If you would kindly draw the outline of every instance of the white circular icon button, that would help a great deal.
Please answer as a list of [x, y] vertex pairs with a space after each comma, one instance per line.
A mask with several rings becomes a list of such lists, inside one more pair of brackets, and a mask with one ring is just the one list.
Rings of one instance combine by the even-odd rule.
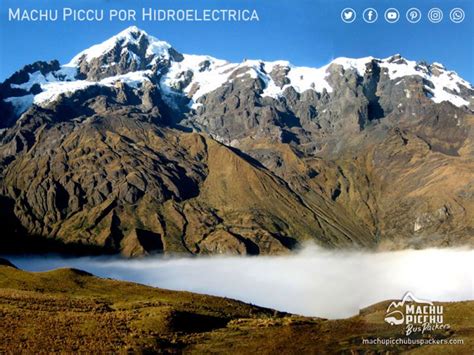
[[390, 8], [386, 10], [384, 15], [385, 19], [388, 23], [395, 23], [399, 21], [400, 15], [398, 10], [394, 8]]
[[417, 23], [420, 21], [422, 16], [421, 11], [417, 8], [411, 8], [407, 11], [406, 16], [407, 20], [411, 23]]
[[366, 8], [363, 13], [363, 17], [364, 21], [368, 23], [372, 23], [376, 22], [378, 18], [378, 14], [376, 10], [373, 8]]
[[351, 23], [355, 21], [356, 17], [356, 13], [354, 9], [350, 8], [346, 8], [342, 10], [341, 14], [341, 18], [343, 22], [347, 23]]
[[463, 9], [459, 8], [455, 8], [451, 10], [450, 15], [450, 20], [455, 23], [459, 23], [463, 22], [465, 18], [465, 14]]
[[438, 23], [442, 21], [443, 17], [443, 13], [441, 9], [437, 8], [433, 8], [429, 10], [428, 14], [428, 18], [430, 22], [434, 23]]

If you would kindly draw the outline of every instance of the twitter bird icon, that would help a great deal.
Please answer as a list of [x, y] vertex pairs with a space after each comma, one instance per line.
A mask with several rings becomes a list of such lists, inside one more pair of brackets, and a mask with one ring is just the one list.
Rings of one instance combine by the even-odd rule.
[[350, 8], [346, 8], [342, 10], [341, 14], [341, 18], [343, 22], [347, 23], [351, 23], [355, 21], [356, 17], [356, 13], [354, 9]]

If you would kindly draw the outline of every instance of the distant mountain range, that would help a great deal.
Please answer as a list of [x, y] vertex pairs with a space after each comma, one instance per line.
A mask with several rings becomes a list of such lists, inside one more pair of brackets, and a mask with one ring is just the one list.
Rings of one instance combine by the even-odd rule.
[[29, 64], [0, 84], [0, 223], [5, 251], [50, 250], [81, 252], [120, 252], [129, 257], [157, 252], [257, 254], [285, 253], [309, 240], [330, 248], [350, 247], [388, 249], [473, 244], [474, 228], [474, 90], [472, 85], [439, 63], [414, 62], [397, 55], [384, 59], [368, 57], [359, 59], [339, 58], [320, 68], [296, 67], [285, 61], [267, 62], [254, 60], [232, 63], [208, 56], [180, 54], [174, 47], [132, 26], [108, 40], [83, 51], [63, 66], [56, 61]]

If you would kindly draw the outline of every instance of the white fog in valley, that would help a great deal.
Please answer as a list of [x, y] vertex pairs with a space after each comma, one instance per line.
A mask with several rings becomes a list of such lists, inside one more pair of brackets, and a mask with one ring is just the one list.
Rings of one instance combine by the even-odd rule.
[[342, 318], [357, 314], [359, 309], [386, 299], [400, 299], [406, 291], [411, 291], [417, 298], [436, 301], [474, 300], [474, 250], [452, 249], [431, 249], [373, 253], [330, 251], [311, 246], [291, 256], [225, 257], [164, 258], [159, 256], [128, 260], [116, 257], [93, 257], [65, 258], [57, 256], [8, 257], [16, 266], [31, 271], [43, 271], [61, 267], [72, 267], [84, 270], [99, 276], [131, 281], [168, 289], [189, 291], [227, 297], [270, 308], [303, 315], [330, 318]]

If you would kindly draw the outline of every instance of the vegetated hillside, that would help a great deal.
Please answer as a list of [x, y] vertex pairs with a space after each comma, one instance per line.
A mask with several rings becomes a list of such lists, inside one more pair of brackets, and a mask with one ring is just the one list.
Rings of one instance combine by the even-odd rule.
[[2, 259], [0, 267], [0, 312], [4, 326], [0, 328], [0, 352], [113, 352], [127, 351], [131, 352], [202, 353], [210, 352], [225, 353], [245, 353], [256, 352], [268, 354], [277, 352], [290, 353], [384, 353], [388, 351], [395, 354], [405, 352], [420, 354], [441, 353], [471, 354], [474, 346], [473, 302], [444, 303], [446, 322], [451, 323], [451, 330], [427, 333], [423, 339], [464, 339], [464, 345], [431, 345], [415, 346], [362, 344], [362, 339], [401, 337], [403, 330], [399, 327], [391, 326], [384, 322], [385, 311], [389, 301], [377, 304], [361, 311], [360, 315], [341, 320], [330, 320], [298, 316], [258, 307], [229, 299], [176, 291], [169, 291], [126, 282], [98, 278], [80, 270], [70, 269], [60, 269], [48, 272], [34, 273], [18, 270]]

